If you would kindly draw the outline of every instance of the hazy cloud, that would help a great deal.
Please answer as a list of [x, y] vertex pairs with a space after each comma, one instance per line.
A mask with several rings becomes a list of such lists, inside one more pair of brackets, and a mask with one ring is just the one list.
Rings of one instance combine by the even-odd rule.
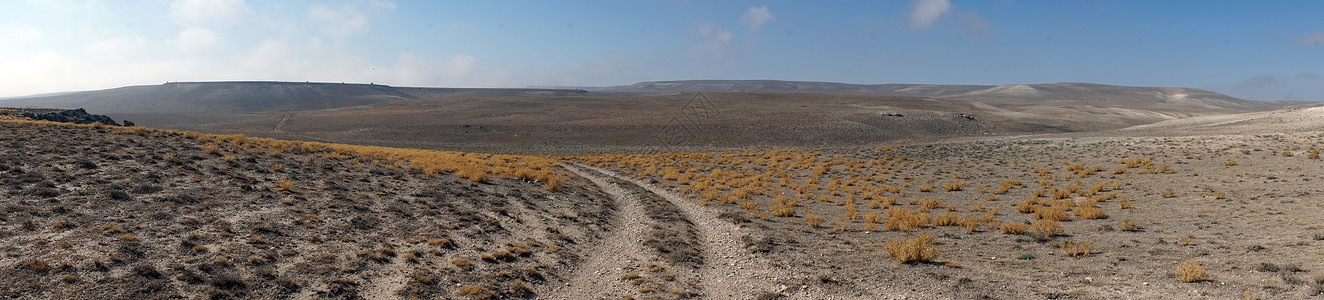
[[692, 26], [700, 39], [699, 41], [690, 45], [688, 52], [691, 56], [700, 57], [716, 58], [718, 59], [722, 58], [730, 47], [733, 34], [726, 30], [707, 23], [698, 23]]
[[89, 56], [92, 61], [110, 61], [123, 59], [124, 56], [135, 52], [145, 44], [143, 37], [133, 36], [131, 37], [121, 37], [102, 40], [97, 41], [89, 45], [87, 49]]
[[926, 28], [931, 26], [941, 17], [949, 12], [952, 7], [949, 0], [915, 0], [912, 5], [912, 9], [909, 16], [911, 26], [917, 28]]
[[396, 5], [393, 1], [385, 0], [368, 0], [369, 4], [376, 7], [381, 7], [389, 11], [393, 11], [396, 9]]
[[957, 17], [960, 22], [955, 29], [961, 33], [972, 38], [984, 40], [991, 39], [992, 37], [992, 24], [974, 11], [957, 12]]
[[1317, 46], [1324, 45], [1324, 30], [1318, 29], [1312, 29], [1311, 33], [1305, 34], [1297, 37], [1296, 43], [1302, 45], [1312, 45]]
[[331, 38], [335, 45], [341, 45], [347, 37], [356, 34], [367, 32], [369, 27], [369, 23], [367, 17], [349, 5], [346, 5], [335, 9], [323, 6], [316, 6], [310, 9], [308, 13], [309, 18], [319, 25], [321, 31], [326, 35]]
[[214, 32], [206, 28], [196, 27], [189, 27], [179, 33], [177, 38], [174, 42], [177, 48], [184, 52], [200, 52], [215, 48], [219, 45], [220, 37]]
[[177, 23], [188, 25], [210, 25], [227, 24], [239, 22], [252, 11], [243, 0], [175, 0], [170, 7], [170, 17]]
[[1280, 83], [1281, 79], [1275, 76], [1269, 75], [1260, 75], [1239, 82], [1234, 85], [1238, 88], [1246, 88], [1255, 89], [1268, 87]]
[[28, 41], [40, 39], [42, 36], [42, 32], [38, 29], [28, 25], [23, 25], [19, 26], [0, 26], [0, 40], [11, 41]]
[[774, 15], [768, 11], [767, 6], [757, 6], [755, 7], [750, 7], [740, 20], [741, 25], [747, 28], [751, 32], [757, 32], [765, 24], [775, 21], [776, 19]]
[[1321, 78], [1321, 75], [1317, 73], [1308, 72], [1305, 72], [1297, 74], [1297, 77], [1301, 79], [1312, 80], [1316, 80]]

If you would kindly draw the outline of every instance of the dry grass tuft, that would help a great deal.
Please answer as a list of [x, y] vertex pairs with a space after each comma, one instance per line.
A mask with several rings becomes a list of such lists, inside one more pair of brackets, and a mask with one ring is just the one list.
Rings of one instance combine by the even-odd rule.
[[1078, 207], [1072, 211], [1082, 220], [1108, 218], [1107, 214], [1105, 213], [1103, 209], [1092, 206], [1084, 206], [1082, 207]]
[[817, 228], [821, 223], [825, 221], [825, 219], [823, 216], [817, 215], [806, 211], [804, 219], [807, 225], [808, 225], [812, 228]]
[[897, 238], [888, 241], [884, 248], [890, 255], [902, 263], [930, 262], [940, 256], [938, 251], [933, 245], [934, 239], [928, 232], [922, 232], [913, 239]]
[[1129, 219], [1124, 219], [1120, 221], [1116, 227], [1120, 230], [1125, 231], [1137, 231], [1141, 229], [1141, 227], [1138, 223], [1133, 220], [1128, 218]]
[[1039, 240], [1046, 240], [1054, 236], [1062, 235], [1064, 233], [1064, 229], [1060, 222], [1052, 219], [1042, 219], [1031, 224], [1030, 229], [1030, 234]]
[[1188, 263], [1183, 263], [1174, 269], [1174, 273], [1178, 281], [1187, 283], [1194, 282], [1205, 281], [1210, 280], [1210, 275], [1202, 268], [1198, 262], [1186, 262]]
[[474, 285], [461, 286], [458, 292], [462, 295], [471, 296], [478, 298], [490, 298], [496, 296], [496, 293], [482, 286]]
[[1001, 226], [1001, 230], [1006, 234], [1011, 234], [1018, 235], [1026, 233], [1029, 227], [1029, 225], [1022, 223], [1017, 222], [1015, 223], [1006, 223]]
[[955, 182], [951, 182], [943, 186], [946, 191], [961, 191], [964, 187], [968, 186], [968, 183], [964, 181], [957, 181]]
[[893, 207], [884, 211], [892, 218], [884, 222], [884, 229], [890, 231], [904, 231], [908, 232], [915, 229], [927, 226], [929, 224], [931, 217], [928, 213], [923, 213], [914, 210], [898, 207]]
[[1036, 219], [1045, 219], [1057, 221], [1066, 221], [1071, 220], [1071, 216], [1067, 213], [1066, 209], [1057, 206], [1051, 207], [1044, 207], [1040, 206], [1035, 209], [1032, 216]]
[[1066, 241], [1059, 245], [1059, 248], [1063, 250], [1066, 255], [1070, 257], [1085, 256], [1089, 254], [1094, 250], [1095, 244], [1091, 242], [1087, 241], [1074, 242], [1070, 241]]

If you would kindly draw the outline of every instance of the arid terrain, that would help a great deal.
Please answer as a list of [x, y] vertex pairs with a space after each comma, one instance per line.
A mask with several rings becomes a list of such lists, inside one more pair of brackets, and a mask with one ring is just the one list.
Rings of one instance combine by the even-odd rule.
[[1249, 101], [1198, 89], [1135, 87], [1074, 83], [992, 86], [910, 85], [850, 85], [831, 83], [769, 81], [683, 81], [642, 83], [631, 86], [581, 90], [496, 89], [446, 89], [334, 83], [242, 82], [173, 83], [0, 101], [0, 106], [46, 106], [82, 108], [148, 127], [314, 141], [498, 153], [562, 154], [625, 151], [716, 151], [794, 147], [847, 147], [888, 145], [900, 142], [918, 143], [940, 138], [1102, 131], [1182, 118], [1269, 111], [1304, 105], [1300, 102]]
[[851, 87], [828, 86], [809, 91], [732, 91], [730, 85], [702, 93], [590, 92], [585, 95], [495, 95], [410, 99], [293, 111], [255, 111], [191, 120], [191, 113], [112, 114], [147, 127], [63, 124], [0, 118], [0, 193], [0, 296], [11, 298], [252, 298], [805, 299], [1190, 299], [1278, 299], [1324, 297], [1324, 224], [1318, 222], [1324, 165], [1324, 109], [1305, 103], [1253, 102], [1190, 89], [1053, 84], [1010, 86], [872, 86], [876, 90], [924, 91], [940, 97], [840, 91]]

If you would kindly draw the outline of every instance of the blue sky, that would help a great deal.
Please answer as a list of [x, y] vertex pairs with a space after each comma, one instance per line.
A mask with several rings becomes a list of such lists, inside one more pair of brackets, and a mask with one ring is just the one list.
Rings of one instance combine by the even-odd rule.
[[710, 79], [765, 79], [877, 83], [998, 84], [1081, 82], [1143, 86], [1176, 86], [1202, 88], [1250, 99], [1324, 100], [1324, 1], [955, 1], [943, 0], [877, 1], [578, 1], [245, 1], [241, 0], [75, 1], [4, 1], [0, 26], [0, 97], [183, 81], [254, 80], [364, 82], [405, 86], [485, 87], [604, 86], [659, 80]]

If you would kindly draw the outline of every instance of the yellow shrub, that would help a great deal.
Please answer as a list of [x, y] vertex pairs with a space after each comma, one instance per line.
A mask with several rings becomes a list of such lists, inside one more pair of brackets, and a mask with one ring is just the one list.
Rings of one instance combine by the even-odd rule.
[[939, 251], [933, 246], [934, 238], [925, 231], [912, 239], [900, 238], [891, 239], [883, 248], [893, 257], [902, 263], [930, 262], [939, 256]]
[[806, 211], [804, 219], [807, 225], [814, 229], [826, 219], [822, 216], [807, 212]]
[[1178, 281], [1185, 282], [1193, 282], [1206, 281], [1210, 279], [1210, 275], [1196, 262], [1187, 262], [1180, 265], [1174, 269], [1174, 273]]
[[933, 225], [938, 226], [953, 226], [957, 225], [957, 213], [949, 213], [947, 214], [941, 214], [936, 216], [932, 221]]
[[1029, 226], [1023, 223], [1015, 222], [1017, 223], [1004, 223], [1001, 227], [1002, 231], [1007, 234], [1013, 234], [1017, 235], [1024, 234], [1028, 230]]
[[1058, 207], [1044, 207], [1040, 206], [1035, 209], [1033, 215], [1034, 219], [1043, 219], [1057, 221], [1066, 221], [1071, 219], [1070, 215], [1066, 211], [1065, 209]]
[[1064, 229], [1059, 221], [1048, 219], [1041, 220], [1038, 220], [1031, 224], [1029, 232], [1039, 239], [1046, 239], [1050, 237], [1060, 235], [1064, 233]]
[[1097, 219], [1106, 218], [1107, 216], [1103, 209], [1091, 206], [1083, 206], [1075, 209], [1074, 212], [1080, 219]]
[[1088, 241], [1074, 242], [1069, 241], [1065, 241], [1058, 247], [1063, 250], [1066, 255], [1070, 257], [1083, 256], [1090, 254], [1093, 250], [1095, 246], [1094, 244]]
[[944, 188], [947, 191], [961, 191], [962, 189], [968, 185], [968, 183], [964, 181], [958, 181], [954, 182], [951, 182], [945, 185]]
[[884, 229], [890, 231], [909, 231], [923, 227], [928, 226], [931, 216], [926, 213], [921, 213], [917, 211], [899, 207], [893, 207], [884, 211], [892, 218], [884, 222]]

